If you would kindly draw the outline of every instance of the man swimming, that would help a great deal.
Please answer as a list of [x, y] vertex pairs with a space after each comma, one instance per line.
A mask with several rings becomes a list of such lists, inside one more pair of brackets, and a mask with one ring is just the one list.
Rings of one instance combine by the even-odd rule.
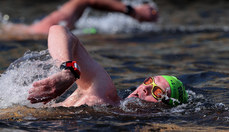
[[132, 7], [131, 5], [127, 5], [122, 2], [123, 1], [117, 0], [69, 0], [64, 4], [57, 10], [54, 11], [45, 17], [45, 18], [38, 22], [30, 26], [29, 25], [29, 29], [32, 33], [41, 34], [47, 34], [50, 27], [50, 26], [58, 24], [62, 22], [62, 24], [65, 23], [65, 26], [71, 29], [75, 28], [75, 23], [82, 15], [84, 11], [87, 7], [91, 7], [91, 8], [103, 11], [116, 12], [122, 13], [127, 15], [141, 22], [144, 21], [149, 21], [153, 22], [157, 21], [158, 15], [158, 11], [156, 10], [155, 3], [154, 5], [150, 4], [143, 4]]
[[[56, 104], [56, 106], [62, 106], [67, 107], [74, 106], [78, 106], [86, 104], [90, 106], [99, 104], [103, 104], [118, 105], [121, 99], [118, 95], [115, 87], [110, 77], [103, 67], [99, 65], [96, 61], [92, 59], [81, 43], [76, 36], [73, 35], [69, 30], [62, 26], [55, 25], [50, 28], [48, 38], [48, 49], [53, 59], [57, 61], [57, 65], [63, 70], [47, 78], [33, 83], [33, 87], [29, 91], [29, 95], [28, 99], [32, 103], [37, 103], [41, 102], [46, 103], [59, 96], [64, 93], [75, 81], [78, 87], [66, 100], [60, 103]], [[171, 106], [187, 102], [187, 94], [183, 85], [176, 77], [163, 75], [161, 76], [149, 77], [131, 94], [127, 98], [135, 97], [150, 102], [162, 102], [171, 105]]]
[[[128, 5], [118, 0], [69, 0], [59, 8], [49, 14], [41, 20], [31, 25], [17, 24], [0, 25], [2, 30], [5, 32], [8, 32], [14, 35], [19, 35], [23, 33], [25, 34], [32, 35], [47, 35], [50, 27], [53, 25], [57, 25], [58, 24], [63, 25], [69, 28], [70, 29], [74, 29], [75, 27], [75, 23], [82, 15], [85, 9], [89, 7], [103, 11], [116, 12], [124, 14], [133, 18], [141, 22], [145, 21], [152, 22], [156, 22], [158, 18], [158, 12], [156, 8], [155, 4], [151, 3], [152, 4], [143, 4], [135, 6]], [[14, 30], [13, 34], [11, 31]]]

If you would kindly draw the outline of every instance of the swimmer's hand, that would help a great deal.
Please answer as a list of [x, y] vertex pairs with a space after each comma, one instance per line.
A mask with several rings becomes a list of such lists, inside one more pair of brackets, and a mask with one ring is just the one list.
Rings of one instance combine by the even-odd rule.
[[33, 89], [32, 87], [29, 91], [29, 95], [28, 99], [32, 104], [35, 103], [43, 102], [44, 104], [48, 103], [48, 102], [64, 93], [70, 86], [74, 83], [75, 79], [74, 75], [68, 70], [64, 70], [51, 76], [47, 78], [33, 83]]
[[134, 18], [141, 22], [144, 21], [149, 21], [156, 22], [159, 16], [158, 11], [153, 7], [148, 4], [145, 4], [141, 5], [134, 7], [135, 13], [133, 16]]

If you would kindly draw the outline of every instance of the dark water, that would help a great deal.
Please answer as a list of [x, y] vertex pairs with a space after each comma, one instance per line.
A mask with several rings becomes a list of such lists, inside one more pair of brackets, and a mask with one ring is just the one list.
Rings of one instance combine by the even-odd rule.
[[[92, 106], [94, 107], [83, 106], [75, 108], [43, 108], [39, 106], [35, 108], [29, 106], [26, 101], [26, 97], [19, 96], [24, 94], [31, 84], [21, 83], [24, 81], [32, 77], [31, 73], [43, 75], [43, 72], [39, 73], [33, 68], [25, 67], [31, 65], [29, 58], [39, 58], [40, 62], [35, 64], [34, 67], [47, 64], [46, 52], [34, 52], [47, 49], [46, 40], [20, 40], [0, 41], [0, 66], [2, 73], [6, 70], [9, 65], [18, 58], [24, 56], [15, 63], [25, 62], [25, 65], [20, 64], [19, 68], [15, 68], [1, 75], [0, 81], [1, 91], [7, 96], [1, 96], [1, 102], [6, 102], [4, 106], [1, 103], [0, 118], [0, 130], [4, 131], [14, 131], [18, 130], [27, 131], [39, 131], [43, 130], [52, 131], [110, 131], [174, 131], [212, 131], [223, 130], [228, 131], [229, 119], [229, 67], [229, 34], [225, 29], [227, 26], [227, 18], [223, 15], [227, 13], [226, 5], [221, 2], [215, 3], [214, 1], [204, 4], [200, 2], [186, 2], [176, 1], [172, 2], [164, 1], [156, 1], [161, 7], [163, 18], [159, 24], [163, 28], [158, 32], [143, 32], [136, 34], [127, 34], [123, 33], [106, 35], [102, 34], [90, 35], [78, 35], [93, 58], [103, 65], [111, 76], [118, 90], [120, 96], [123, 98], [132, 90], [136, 88], [147, 76], [165, 74], [174, 75], [181, 79], [186, 86], [189, 96], [188, 104], [183, 105], [173, 108], [160, 104], [154, 104], [141, 101], [136, 99], [128, 100], [124, 100], [119, 107], [107, 106]], [[188, 23], [184, 14], [191, 10], [193, 14], [203, 14], [193, 19], [192, 23]], [[179, 11], [180, 15], [168, 16], [168, 11], [177, 14]], [[217, 25], [217, 27], [209, 28], [208, 25]], [[27, 50], [33, 51], [24, 55]], [[204, 8], [198, 8], [201, 4]], [[182, 29], [181, 26], [185, 26], [185, 30]], [[15, 14], [15, 19], [19, 20]], [[42, 71], [47, 71], [44, 67]], [[13, 90], [18, 88], [18, 92]], [[53, 4], [58, 5], [55, 1]], [[215, 19], [220, 20], [215, 22]], [[205, 28], [200, 27], [205, 26]]]

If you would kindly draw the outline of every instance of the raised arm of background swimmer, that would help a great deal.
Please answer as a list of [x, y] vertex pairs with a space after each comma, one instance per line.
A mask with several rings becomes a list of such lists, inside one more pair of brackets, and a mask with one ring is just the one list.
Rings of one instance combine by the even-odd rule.
[[[78, 87], [76, 91], [82, 91], [80, 93], [85, 92], [89, 97], [93, 97], [91, 94], [98, 96], [102, 96], [107, 95], [108, 98], [111, 92], [111, 96], [116, 95], [116, 90], [110, 77], [104, 69], [90, 57], [88, 53], [81, 44], [79, 40], [70, 32], [66, 29], [61, 26], [52, 26], [50, 29], [48, 39], [48, 48], [51, 55], [53, 59], [58, 61], [58, 66], [63, 62], [69, 61], [73, 60], [77, 62], [80, 67], [81, 74], [80, 79], [76, 80]], [[30, 89], [29, 94], [28, 100], [29, 100], [33, 103], [43, 102], [46, 103], [60, 95], [74, 83], [75, 79], [72, 73], [68, 70], [64, 70], [55, 74], [43, 80], [34, 83], [32, 88]]]
[[156, 21], [158, 16], [158, 14], [155, 10], [154, 8], [147, 4], [145, 4], [138, 6], [134, 7], [134, 11], [126, 7], [126, 5], [119, 1], [113, 0], [69, 0], [69, 1], [65, 3], [62, 7], [52, 13], [39, 22], [35, 24], [30, 27], [31, 32], [36, 33], [38, 33], [47, 34], [50, 26], [57, 24], [61, 21], [66, 21], [67, 27], [71, 29], [74, 28], [74, 24], [81, 16], [85, 8], [90, 7], [106, 11], [118, 12], [128, 14], [136, 19], [140, 21]]

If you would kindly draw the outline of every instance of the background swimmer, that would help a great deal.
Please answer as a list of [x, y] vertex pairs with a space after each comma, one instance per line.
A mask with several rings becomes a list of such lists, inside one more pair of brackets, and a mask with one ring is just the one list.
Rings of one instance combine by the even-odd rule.
[[22, 33], [22, 30], [24, 34], [41, 35], [47, 35], [49, 30], [50, 26], [59, 24], [67, 27], [70, 29], [74, 29], [75, 27], [75, 23], [82, 15], [84, 11], [87, 7], [90, 7], [94, 9], [103, 10], [101, 11], [117, 12], [125, 14], [141, 22], [144, 21], [152, 22], [156, 22], [158, 18], [158, 12], [155, 5], [149, 4], [143, 4], [132, 7], [131, 5], [127, 5], [120, 1], [116, 0], [70, 0], [67, 2], [58, 9], [54, 11], [38, 22], [35, 23], [31, 25], [17, 24], [7, 24], [2, 25], [2, 30], [5, 32], [10, 31], [14, 31], [15, 33], [13, 34], [18, 34]]

